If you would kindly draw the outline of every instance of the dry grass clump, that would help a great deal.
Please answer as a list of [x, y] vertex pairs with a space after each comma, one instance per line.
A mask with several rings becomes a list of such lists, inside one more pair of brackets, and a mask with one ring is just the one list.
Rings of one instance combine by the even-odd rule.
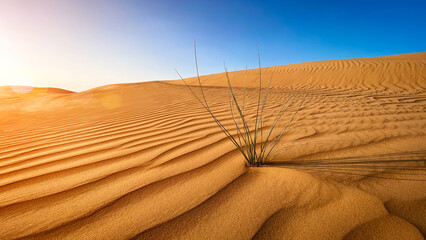
[[[287, 99], [280, 109], [273, 121], [269, 130], [264, 133], [264, 128], [265, 117], [264, 112], [270, 88], [272, 77], [270, 79], [266, 89], [262, 89], [262, 76], [259, 50], [257, 47], [259, 70], [259, 82], [257, 104], [256, 114], [254, 120], [254, 125], [249, 123], [248, 118], [245, 111], [246, 95], [245, 78], [244, 82], [243, 94], [241, 106], [237, 100], [234, 88], [231, 83], [228, 71], [225, 65], [225, 72], [230, 99], [229, 98], [230, 109], [237, 133], [235, 137], [229, 131], [215, 115], [212, 111], [207, 101], [201, 82], [199, 73], [197, 56], [195, 42], [194, 44], [196, 70], [199, 88], [201, 93], [201, 97], [198, 96], [180, 74], [176, 71], [178, 75], [198, 101], [211, 116], [222, 131], [241, 153], [249, 166], [259, 166], [264, 165], [271, 156], [272, 151], [285, 133], [303, 104], [307, 96], [307, 90], [303, 93], [299, 94], [292, 93]], [[303, 96], [295, 111], [291, 116], [284, 128], [274, 139], [271, 139], [273, 131], [284, 114], [300, 95], [304, 95]], [[262, 92], [265, 91], [262, 99]]]

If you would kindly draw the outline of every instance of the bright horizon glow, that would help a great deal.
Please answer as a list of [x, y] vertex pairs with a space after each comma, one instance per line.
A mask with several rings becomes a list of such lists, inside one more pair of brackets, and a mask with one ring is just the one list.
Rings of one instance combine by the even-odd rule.
[[81, 91], [108, 84], [157, 80], [170, 80], [179, 78], [172, 68], [177, 68], [184, 77], [194, 77], [193, 40], [197, 40], [200, 70], [201, 75], [223, 72], [223, 60], [230, 71], [256, 67], [257, 58], [256, 43], [260, 48], [263, 66], [272, 66], [311, 61], [391, 55], [426, 51], [426, 18], [423, 12], [426, 6], [425, 0], [389, 1], [330, 1], [326, 2], [310, 1], [187, 1], [159, 0], [155, 1], [83, 0], [2, 0], [0, 6], [0, 85], [28, 85], [40, 87], [53, 87], [76, 91]]

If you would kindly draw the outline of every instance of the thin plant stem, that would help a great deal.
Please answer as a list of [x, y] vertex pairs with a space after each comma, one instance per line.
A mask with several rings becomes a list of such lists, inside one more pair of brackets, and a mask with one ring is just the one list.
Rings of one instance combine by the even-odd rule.
[[[289, 96], [278, 112], [278, 114], [273, 121], [270, 129], [266, 136], [265, 142], [263, 135], [265, 119], [264, 113], [267, 100], [269, 95], [272, 79], [272, 73], [268, 85], [262, 101], [262, 74], [260, 53], [257, 45], [259, 78], [259, 82], [256, 111], [253, 129], [249, 126], [245, 107], [246, 103], [246, 90], [247, 66], [245, 71], [243, 92], [242, 103], [242, 107], [238, 103], [233, 86], [232, 86], [227, 68], [224, 65], [226, 79], [228, 87], [229, 105], [233, 123], [236, 129], [236, 138], [229, 131], [215, 115], [212, 111], [208, 102], [200, 79], [196, 46], [196, 42], [194, 40], [194, 57], [198, 84], [202, 97], [200, 98], [183, 78], [175, 68], [175, 70], [181, 79], [203, 107], [211, 116], [221, 130], [243, 155], [249, 166], [259, 166], [265, 164], [268, 157], [292, 121], [306, 99], [307, 93], [306, 93], [297, 109], [280, 135], [274, 139], [271, 147], [269, 147], [269, 140], [273, 130], [276, 126], [278, 122], [286, 111], [292, 104], [296, 97], [294, 92]], [[258, 144], [260, 144], [260, 148], [256, 149]]]

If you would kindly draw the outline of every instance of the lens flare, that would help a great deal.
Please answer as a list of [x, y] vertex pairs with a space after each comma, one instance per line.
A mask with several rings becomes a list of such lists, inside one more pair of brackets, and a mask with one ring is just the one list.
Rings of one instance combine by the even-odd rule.
[[13, 90], [12, 91], [18, 94], [25, 94], [30, 92], [35, 88], [31, 86], [11, 86], [9, 87]]
[[26, 75], [21, 75], [20, 73], [20, 75], [12, 77], [11, 80], [13, 80], [14, 84], [13, 83], [10, 87], [12, 91], [19, 95], [26, 94], [27, 94], [34, 90], [34, 86], [36, 86], [35, 81], [34, 83], [33, 79]]
[[115, 93], [108, 93], [100, 97], [100, 101], [103, 106], [108, 109], [114, 109], [121, 106], [122, 102], [122, 100], [121, 96]]

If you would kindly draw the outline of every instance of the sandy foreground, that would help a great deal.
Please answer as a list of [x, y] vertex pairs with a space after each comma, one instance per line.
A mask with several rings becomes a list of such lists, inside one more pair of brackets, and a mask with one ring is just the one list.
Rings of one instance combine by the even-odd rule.
[[[265, 88], [272, 77], [271, 86], [265, 110], [265, 132], [269, 129], [275, 115], [289, 96], [295, 94], [295, 104], [289, 109], [272, 135], [277, 136], [291, 117], [312, 79], [306, 100], [275, 150], [280, 150], [266, 167], [247, 168], [243, 158], [181, 81], [155, 82], [109, 85], [78, 93], [53, 88], [19, 89], [0, 87], [0, 239], [278, 239], [424, 239], [426, 225], [426, 52], [385, 57], [314, 62], [266, 68], [262, 69], [262, 83]], [[229, 97], [224, 73], [201, 77], [207, 99], [216, 115], [232, 133], [236, 133], [229, 107]], [[230, 72], [238, 100], [242, 100], [244, 81], [246, 86], [245, 108], [247, 116], [254, 121], [257, 101], [258, 70]], [[196, 78], [186, 80], [191, 84], [196, 84]]]

